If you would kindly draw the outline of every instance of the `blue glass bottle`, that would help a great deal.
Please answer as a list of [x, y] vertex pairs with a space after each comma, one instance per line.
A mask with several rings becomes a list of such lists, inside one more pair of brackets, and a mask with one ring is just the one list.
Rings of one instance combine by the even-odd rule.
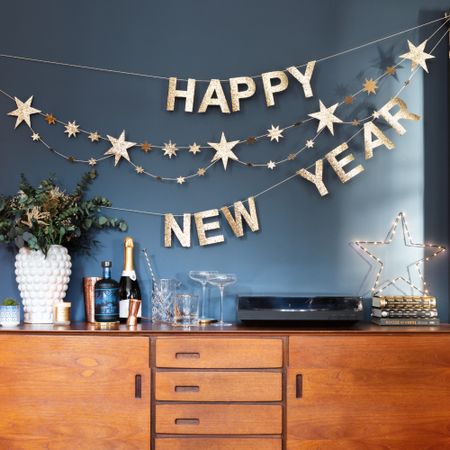
[[94, 289], [95, 301], [95, 322], [101, 322], [115, 323], [119, 322], [119, 284], [111, 278], [112, 261], [102, 261], [103, 274], [103, 278], [96, 282]]

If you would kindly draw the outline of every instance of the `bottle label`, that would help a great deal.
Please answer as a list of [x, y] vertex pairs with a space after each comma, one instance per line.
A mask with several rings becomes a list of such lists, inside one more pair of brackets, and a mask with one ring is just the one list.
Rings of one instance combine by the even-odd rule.
[[96, 288], [95, 291], [95, 316], [97, 321], [113, 321], [118, 320], [119, 312], [119, 307], [118, 288]]
[[123, 270], [122, 275], [122, 276], [127, 277], [134, 281], [137, 279], [136, 274], [134, 270]]

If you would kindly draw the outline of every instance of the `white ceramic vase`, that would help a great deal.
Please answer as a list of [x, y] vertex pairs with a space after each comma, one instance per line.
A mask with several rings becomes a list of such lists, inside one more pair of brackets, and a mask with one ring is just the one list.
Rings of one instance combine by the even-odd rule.
[[27, 323], [53, 323], [52, 310], [53, 304], [64, 299], [67, 291], [71, 273], [71, 258], [66, 248], [59, 245], [52, 245], [49, 250], [46, 257], [42, 251], [31, 250], [27, 248], [21, 248], [16, 256], [15, 269], [16, 278], [23, 303], [24, 311], [24, 321]]

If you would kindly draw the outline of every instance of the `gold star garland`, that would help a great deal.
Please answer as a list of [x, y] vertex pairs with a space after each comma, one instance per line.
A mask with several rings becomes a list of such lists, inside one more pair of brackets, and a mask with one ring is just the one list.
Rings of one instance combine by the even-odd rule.
[[[345, 97], [344, 100], [328, 108], [321, 104], [321, 111], [326, 112], [328, 122], [323, 122], [319, 123], [319, 130], [313, 139], [308, 139], [305, 145], [295, 153], [291, 153], [285, 158], [278, 161], [271, 161], [264, 163], [254, 163], [240, 160], [236, 156], [236, 162], [249, 167], [264, 167], [272, 170], [279, 164], [295, 160], [298, 155], [307, 148], [312, 148], [315, 141], [325, 127], [332, 130], [333, 122], [345, 124], [350, 124], [355, 126], [378, 117], [376, 111], [371, 115], [359, 120], [355, 119], [346, 123], [333, 115], [334, 111], [343, 104], [352, 104], [354, 98], [363, 92], [369, 93], [367, 84], [369, 81], [369, 90], [376, 91], [378, 81], [385, 77], [391, 76], [399, 65], [406, 59], [412, 59], [405, 54], [403, 59], [394, 66], [388, 67], [384, 73], [374, 80], [366, 80], [361, 89], [350, 96]], [[52, 114], [44, 113], [38, 110], [35, 110], [29, 114], [37, 113], [44, 116], [46, 122], [50, 125], [57, 123], [64, 125], [68, 137], [76, 137], [79, 132], [87, 134], [91, 142], [96, 142], [101, 139], [108, 140], [96, 132], [90, 132], [80, 129], [76, 121], [66, 123], [58, 120]], [[204, 168], [199, 169], [190, 175], [174, 177], [162, 177], [146, 171], [140, 166], [135, 165], [129, 158], [128, 161], [135, 169], [136, 173], [148, 175], [158, 180], [171, 181], [175, 181], [179, 184], [183, 184], [186, 179], [203, 176], [207, 170], [220, 160], [224, 163], [224, 167], [226, 170], [226, 164], [222, 157], [214, 157], [210, 164]], [[272, 125], [266, 134], [241, 140], [232, 141], [233, 146], [246, 142], [256, 142], [256, 140], [267, 137], [278, 142], [278, 139], [283, 137], [282, 132], [289, 129], [303, 124], [315, 119], [322, 121], [323, 117], [312, 117], [317, 114], [310, 114], [310, 117], [306, 119], [287, 126], [281, 129]], [[129, 147], [140, 146], [143, 151], [147, 153], [152, 147], [161, 148], [168, 157], [176, 156], [176, 152], [180, 149], [188, 148], [191, 153], [195, 154], [201, 151], [202, 148], [215, 148], [212, 146], [200, 146], [195, 143], [187, 147], [183, 146], [178, 147], [170, 141], [162, 146], [154, 146], [146, 141], [142, 144], [130, 143]], [[112, 156], [116, 156], [116, 165], [120, 157], [112, 151], [114, 147], [104, 154], [107, 156], [99, 158], [91, 158], [87, 160], [77, 159], [72, 156], [68, 156], [56, 151], [43, 141], [38, 134], [33, 132], [33, 140], [41, 142], [54, 153], [72, 162], [86, 163], [90, 165], [94, 165]], [[426, 41], [416, 48], [423, 50]], [[405, 82], [403, 87], [407, 87], [412, 76]], [[0, 90], [0, 92], [6, 95], [12, 99], [11, 96]], [[32, 97], [27, 102], [31, 103]], [[349, 103], [349, 97], [353, 99]], [[412, 74], [416, 73], [415, 68]], [[426, 54], [428, 59], [430, 54]], [[112, 136], [108, 136], [109, 141]], [[234, 152], [229, 152], [234, 156]], [[357, 133], [363, 129], [361, 128]], [[10, 114], [13, 115], [14, 111]]]

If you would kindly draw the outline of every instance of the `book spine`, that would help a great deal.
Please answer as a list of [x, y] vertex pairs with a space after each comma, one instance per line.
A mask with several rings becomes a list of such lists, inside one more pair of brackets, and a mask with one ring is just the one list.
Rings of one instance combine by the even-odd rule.
[[436, 299], [411, 300], [398, 300], [382, 299], [374, 298], [372, 301], [372, 305], [373, 307], [394, 309], [399, 308], [403, 308], [407, 307], [415, 309], [431, 309], [436, 308]]
[[395, 310], [389, 309], [382, 309], [372, 308], [372, 315], [376, 317], [385, 317], [394, 318], [399, 317], [422, 318], [433, 318], [438, 316], [438, 311], [435, 309], [426, 310], [408, 309]]
[[381, 326], [385, 325], [412, 326], [435, 326], [440, 324], [439, 319], [405, 319], [400, 318], [396, 319], [388, 318], [379, 318], [373, 317], [372, 322], [376, 324]]

